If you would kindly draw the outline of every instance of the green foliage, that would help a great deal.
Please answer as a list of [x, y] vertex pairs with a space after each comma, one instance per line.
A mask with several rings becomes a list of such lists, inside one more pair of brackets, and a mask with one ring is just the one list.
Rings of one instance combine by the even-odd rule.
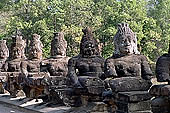
[[[117, 24], [122, 22], [126, 22], [130, 24], [131, 29], [135, 32], [138, 39], [138, 43], [141, 53], [147, 56], [151, 62], [156, 61], [157, 57], [161, 55], [166, 52], [168, 48], [168, 44], [170, 40], [170, 14], [169, 16], [170, 8], [170, 0], [19, 0], [15, 1], [9, 0], [4, 0], [0, 4], [0, 8], [4, 11], [13, 12], [9, 20], [6, 25], [6, 30], [2, 33], [0, 33], [0, 38], [5, 36], [9, 37], [14, 33], [16, 29], [20, 29], [25, 39], [29, 40], [34, 32], [41, 35], [41, 40], [44, 46], [43, 53], [44, 51], [44, 57], [48, 57], [50, 50], [50, 41], [53, 36], [53, 32], [57, 31], [63, 31], [66, 39], [68, 43], [67, 56], [73, 56], [79, 54], [79, 46], [81, 38], [83, 34], [82, 29], [89, 26], [93, 29], [95, 38], [100, 40], [103, 46], [102, 55], [106, 58], [112, 55], [113, 51], [114, 51], [113, 38], [117, 30]], [[1, 7], [3, 3], [4, 7]], [[5, 28], [0, 28], [0, 30], [3, 29]]]

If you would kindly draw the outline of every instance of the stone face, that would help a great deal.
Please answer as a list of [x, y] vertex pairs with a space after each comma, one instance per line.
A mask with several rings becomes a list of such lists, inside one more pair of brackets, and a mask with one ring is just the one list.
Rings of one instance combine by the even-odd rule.
[[[90, 28], [83, 29], [83, 31], [84, 34], [81, 41], [80, 48], [80, 54], [77, 56], [71, 58], [68, 63], [68, 76], [70, 80], [70, 86], [74, 89], [76, 89], [72, 92], [78, 92], [77, 94], [81, 96], [82, 95], [86, 95], [86, 96], [91, 94], [100, 95], [103, 90], [104, 86], [103, 81], [102, 81], [98, 78], [101, 77], [104, 73], [103, 74], [104, 66], [104, 60], [101, 56], [97, 56], [99, 55], [98, 51], [98, 47], [97, 42], [93, 37], [92, 30], [91, 32]], [[89, 96], [89, 98], [92, 98], [92, 96]]]
[[43, 45], [41, 41], [40, 40], [40, 35], [36, 34], [33, 34], [29, 47], [30, 47], [29, 50], [29, 59], [42, 59], [42, 53]]
[[115, 48], [115, 54], [123, 55], [132, 54], [139, 54], [139, 51], [137, 49], [137, 39], [135, 33], [130, 29], [128, 24], [126, 23], [120, 23], [122, 24], [118, 24], [118, 30], [115, 36], [114, 35], [114, 40], [115, 44], [114, 42]]
[[64, 34], [61, 32], [57, 32], [59, 33], [54, 33], [54, 36], [51, 42], [51, 57], [57, 57], [58, 55], [65, 56], [66, 56], [67, 43], [65, 39], [64, 38]]

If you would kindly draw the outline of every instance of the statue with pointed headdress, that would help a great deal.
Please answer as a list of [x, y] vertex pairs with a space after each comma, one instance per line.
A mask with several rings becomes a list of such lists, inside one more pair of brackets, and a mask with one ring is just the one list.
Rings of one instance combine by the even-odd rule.
[[[80, 54], [76, 56], [71, 58], [68, 63], [68, 75], [72, 89], [73, 89], [74, 94], [72, 95], [75, 95], [70, 97], [75, 98], [80, 98], [81, 96], [81, 99], [75, 99], [83, 104], [87, 104], [86, 101], [87, 103], [89, 99], [94, 100], [96, 99], [100, 100], [100, 99], [96, 97], [101, 97], [101, 96], [103, 89], [103, 81], [100, 79], [98, 78], [104, 74], [104, 60], [100, 55], [99, 57], [98, 44], [96, 40], [93, 36], [92, 31], [88, 26], [87, 28], [83, 29], [83, 32], [84, 34], [81, 41], [80, 46]], [[76, 106], [76, 103], [73, 104]], [[100, 89], [99, 87], [100, 85]]]
[[64, 40], [64, 36], [63, 32], [56, 32], [55, 31], [54, 36], [51, 42], [51, 57], [46, 59], [42, 61], [41, 66], [41, 71], [44, 71], [49, 73], [51, 75], [47, 78], [45, 78], [44, 83], [46, 84], [46, 88], [45, 92], [47, 97], [48, 95], [48, 98], [46, 98], [44, 97], [43, 101], [49, 102], [53, 104], [63, 103], [62, 99], [59, 97], [58, 92], [59, 94], [58, 89], [64, 88], [65, 85], [66, 87], [66, 78], [68, 70], [67, 66], [68, 64], [69, 57], [66, 56], [67, 43], [65, 39]]
[[44, 73], [40, 73], [40, 66], [42, 59], [42, 51], [43, 45], [41, 41], [40, 40], [40, 35], [36, 34], [34, 34], [33, 33], [32, 38], [30, 42], [29, 48], [28, 59], [24, 61], [21, 63], [21, 67], [22, 77], [23, 77], [25, 81], [23, 83], [23, 91], [25, 92], [26, 96], [26, 97], [33, 98], [38, 98], [38, 97], [42, 92], [44, 89], [43, 85], [41, 85], [41, 81], [45, 74]]
[[[118, 24], [118, 30], [114, 38], [114, 42], [115, 50], [112, 56], [111, 57], [106, 59], [105, 64], [105, 68], [104, 73], [105, 71], [105, 77], [102, 78], [107, 78], [106, 80], [108, 84], [108, 88], [110, 88], [114, 97], [119, 101], [120, 100], [119, 96], [116, 96], [113, 94], [117, 94], [119, 95], [120, 92], [130, 92], [129, 94], [138, 95], [148, 95], [148, 91], [152, 84], [151, 81], [152, 72], [148, 63], [147, 58], [143, 55], [141, 55], [139, 51], [137, 49], [137, 39], [135, 33], [132, 31], [127, 23], [120, 23], [122, 24]], [[123, 112], [127, 111], [123, 111], [121, 107], [117, 109]], [[140, 101], [136, 99], [135, 102], [140, 102]], [[148, 98], [145, 98], [146, 100], [151, 96], [148, 96]], [[147, 92], [142, 92], [142, 91], [146, 91]], [[120, 94], [124, 95], [124, 93]], [[129, 109], [128, 106], [127, 109]], [[130, 91], [135, 91], [133, 92]]]
[[0, 94], [4, 93], [4, 84], [6, 81], [6, 75], [7, 74], [3, 73], [7, 71], [7, 68], [6, 61], [9, 56], [9, 51], [6, 44], [6, 40], [0, 40]]
[[11, 96], [15, 97], [17, 96], [17, 92], [20, 90], [20, 86], [19, 85], [22, 81], [19, 76], [20, 76], [21, 68], [21, 62], [25, 60], [25, 55], [24, 50], [26, 45], [24, 40], [22, 39], [22, 35], [19, 33], [16, 34], [16, 35], [12, 37], [12, 42], [10, 48], [10, 52], [9, 57], [6, 64], [7, 64], [7, 72], [10, 72], [8, 76], [7, 83], [7, 87], [6, 87], [9, 92]]

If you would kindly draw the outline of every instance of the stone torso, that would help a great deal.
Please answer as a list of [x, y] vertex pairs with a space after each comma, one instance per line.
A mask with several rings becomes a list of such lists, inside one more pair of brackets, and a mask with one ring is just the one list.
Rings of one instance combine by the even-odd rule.
[[170, 70], [169, 72], [170, 68], [170, 54], [165, 54], [160, 57], [158, 59], [156, 63], [156, 75], [158, 82], [165, 82], [170, 81]]
[[68, 61], [68, 57], [61, 57], [57, 58], [52, 58], [42, 61], [42, 66], [48, 68], [44, 70], [47, 70], [50, 74], [50, 76], [66, 76], [67, 74], [68, 68], [67, 70]]
[[0, 60], [0, 72], [3, 72], [7, 70], [6, 63], [6, 61], [4, 60]]
[[23, 62], [26, 67], [27, 71], [30, 72], [40, 72], [40, 64], [41, 60], [28, 60]]
[[103, 72], [104, 64], [104, 59], [101, 57], [95, 56], [97, 57], [91, 58], [78, 58], [76, 62], [76, 70], [77, 68], [79, 72], [78, 76], [99, 76], [95, 74], [97, 73], [101, 73]]
[[[107, 59], [106, 63], [107, 67], [109, 65], [111, 65], [111, 68], [110, 69], [114, 72], [114, 75], [117, 77], [142, 77], [147, 75], [151, 75], [152, 73], [150, 69], [145, 56], [141, 55], [126, 55], [128, 56], [124, 56], [120, 57], [114, 56], [108, 59]], [[110, 73], [112, 74], [113, 74], [113, 73]]]
[[119, 77], [128, 77], [133, 76], [131, 77], [141, 76], [141, 64], [142, 62], [140, 57], [135, 55], [130, 55], [132, 56], [127, 56], [119, 58], [114, 59], [115, 63], [115, 68], [117, 73]]
[[21, 60], [17, 59], [18, 60], [14, 60], [8, 61], [8, 72], [20, 72], [21, 68], [20, 66], [21, 64]]

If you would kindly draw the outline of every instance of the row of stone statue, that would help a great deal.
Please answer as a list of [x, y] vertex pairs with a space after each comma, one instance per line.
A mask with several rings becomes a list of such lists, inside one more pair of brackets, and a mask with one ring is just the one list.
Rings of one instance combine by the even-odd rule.
[[[93, 36], [91, 29], [88, 27], [82, 30], [84, 34], [80, 44], [80, 52], [78, 55], [71, 58], [66, 57], [66, 51], [67, 43], [64, 39], [63, 33], [55, 33], [51, 43], [51, 57], [47, 59], [42, 59], [42, 48], [43, 46], [40, 40], [40, 36], [35, 34], [33, 36], [30, 43], [28, 52], [29, 52], [27, 59], [24, 54], [24, 49], [26, 45], [21, 35], [14, 36], [10, 49], [10, 57], [5, 41], [1, 40], [0, 43], [0, 61], [1, 94], [4, 91], [3, 86], [11, 95], [16, 97], [19, 90], [23, 90], [27, 98], [42, 98], [45, 102], [58, 103], [62, 103], [66, 105], [73, 106], [87, 105], [88, 102], [105, 102], [108, 108], [102, 111], [106, 110], [110, 112], [123, 113], [136, 113], [140, 110], [140, 113], [146, 113], [150, 108], [151, 97], [156, 95], [158, 97], [152, 101], [152, 112], [158, 113], [158, 109], [161, 108], [165, 100], [168, 103], [160, 113], [170, 112], [169, 107], [168, 95], [170, 94], [167, 90], [169, 85], [151, 87], [151, 96], [148, 91], [152, 84], [151, 80], [152, 72], [145, 56], [140, 54], [140, 53], [137, 49], [137, 39], [135, 34], [129, 27], [127, 23], [122, 23], [118, 25], [118, 30], [114, 38], [114, 54], [106, 60], [99, 55], [100, 50], [98, 41]], [[157, 75], [158, 81], [169, 81], [169, 53], [168, 55], [164, 55], [158, 60], [157, 67]], [[164, 93], [162, 94], [162, 89]], [[166, 95], [162, 95], [166, 93]]]

